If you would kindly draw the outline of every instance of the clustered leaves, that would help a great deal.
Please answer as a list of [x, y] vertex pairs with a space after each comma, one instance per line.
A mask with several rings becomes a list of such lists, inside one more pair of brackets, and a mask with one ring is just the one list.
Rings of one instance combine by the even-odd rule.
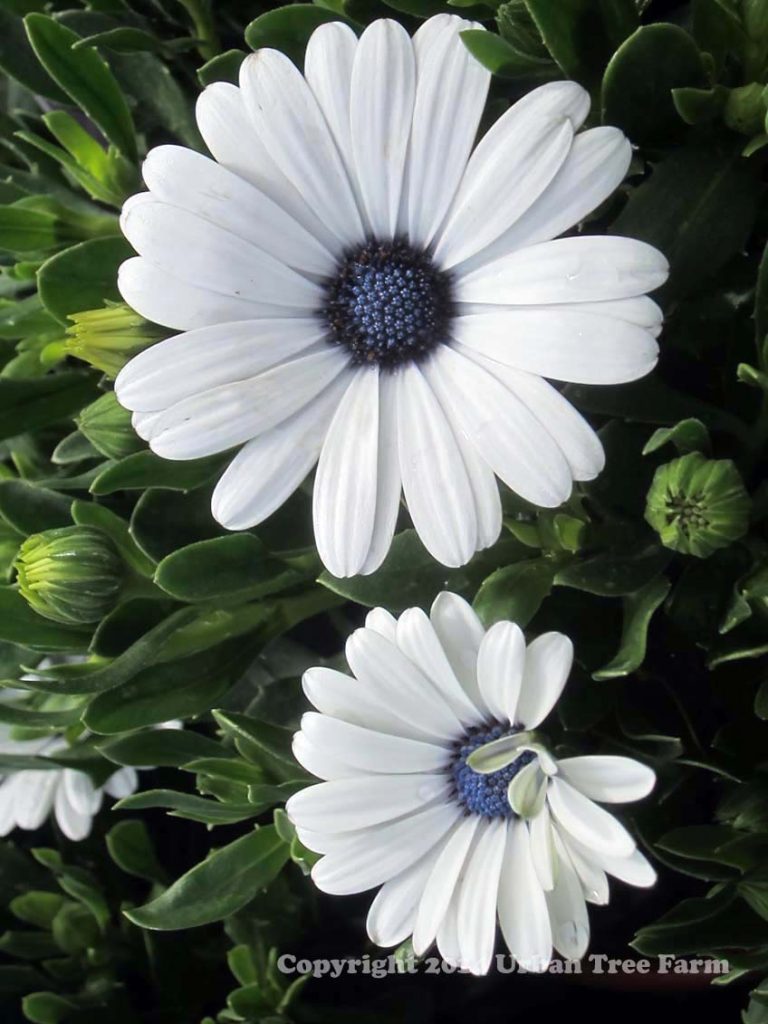
[[[290, 754], [290, 737], [303, 707], [297, 679], [310, 664], [339, 664], [344, 639], [368, 607], [426, 606], [445, 587], [470, 598], [486, 625], [510, 618], [536, 633], [559, 628], [574, 638], [578, 667], [560, 712], [559, 749], [628, 753], [655, 767], [662, 784], [632, 825], [663, 869], [656, 894], [641, 903], [624, 900], [593, 941], [596, 951], [632, 943], [641, 954], [725, 955], [732, 969], [720, 984], [747, 981], [752, 990], [744, 1024], [768, 1023], [767, 616], [768, 266], [764, 193], [768, 98], [768, 13], [763, 0], [506, 0], [339, 0], [253, 8], [227, 0], [0, 1], [0, 565], [0, 657], [3, 685], [25, 693], [0, 703], [0, 719], [17, 739], [63, 733], [72, 746], [50, 758], [0, 755], [0, 772], [74, 765], [100, 783], [118, 766], [159, 766], [150, 783], [100, 818], [91, 841], [74, 847], [48, 825], [42, 838], [18, 832], [0, 844], [0, 1001], [32, 1022], [336, 1020], [320, 988], [277, 971], [278, 950], [363, 952], [358, 909], [320, 907], [306, 875], [314, 856], [299, 843], [280, 805], [309, 780]], [[311, 540], [310, 483], [256, 530], [227, 535], [210, 517], [210, 492], [223, 463], [220, 457], [170, 463], [149, 451], [114, 398], [111, 381], [130, 356], [167, 334], [120, 303], [116, 267], [132, 253], [116, 221], [122, 200], [140, 187], [139, 162], [152, 145], [170, 140], [202, 151], [192, 107], [202, 85], [234, 80], [248, 47], [275, 46], [299, 63], [317, 25], [342, 18], [358, 29], [377, 16], [397, 17], [410, 29], [442, 9], [477, 19], [489, 30], [463, 33], [468, 49], [494, 73], [488, 121], [536, 83], [567, 76], [593, 94], [592, 122], [618, 125], [638, 147], [626, 186], [589, 219], [588, 233], [627, 234], [658, 246], [671, 262], [671, 277], [658, 298], [666, 313], [660, 368], [644, 381], [609, 389], [569, 385], [566, 396], [598, 426], [607, 457], [606, 471], [557, 510], [539, 511], [505, 492], [505, 530], [499, 542], [462, 569], [447, 571], [429, 558], [403, 515], [391, 554], [374, 576], [341, 581], [323, 573]], [[399, 1020], [404, 1012], [395, 990], [376, 1020]], [[505, 998], [523, 979], [497, 978], [488, 998]], [[182, 730], [153, 728], [177, 718]]]

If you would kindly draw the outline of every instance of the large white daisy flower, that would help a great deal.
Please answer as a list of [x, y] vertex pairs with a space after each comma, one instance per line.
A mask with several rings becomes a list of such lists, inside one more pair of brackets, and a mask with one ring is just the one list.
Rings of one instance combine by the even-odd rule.
[[[72, 841], [84, 840], [90, 834], [93, 820], [101, 808], [105, 794], [117, 800], [131, 794], [139, 787], [136, 769], [129, 767], [118, 768], [101, 786], [96, 786], [88, 774], [73, 767], [59, 767], [47, 769], [25, 769], [8, 774], [0, 773], [0, 837], [6, 837], [14, 828], [38, 830], [52, 812], [63, 834]], [[0, 754], [46, 757], [69, 750], [69, 744], [59, 736], [24, 740], [12, 740], [10, 727], [0, 724]]]
[[121, 229], [139, 254], [121, 266], [118, 285], [126, 302], [150, 320], [183, 332], [136, 356], [117, 377], [116, 394], [155, 453], [169, 459], [191, 459], [240, 447], [217, 485], [212, 504], [214, 518], [231, 530], [251, 528], [278, 509], [319, 461], [314, 488], [314, 531], [321, 559], [336, 577], [371, 572], [381, 564], [392, 540], [402, 490], [415, 527], [432, 556], [447, 566], [459, 566], [499, 537], [502, 510], [494, 473], [517, 494], [539, 506], [556, 507], [568, 498], [574, 480], [593, 479], [603, 467], [603, 450], [592, 429], [546, 379], [609, 385], [641, 378], [655, 365], [662, 313], [646, 295], [665, 281], [668, 268], [662, 253], [640, 241], [615, 236], [554, 238], [574, 226], [617, 188], [630, 164], [630, 144], [618, 129], [602, 126], [576, 134], [588, 114], [589, 94], [572, 82], [546, 83], [513, 105], [473, 148], [491, 76], [467, 51], [458, 34], [473, 24], [442, 14], [425, 22], [412, 39], [398, 22], [377, 20], [359, 37], [339, 22], [317, 28], [307, 46], [304, 76], [281, 52], [264, 48], [243, 61], [239, 87], [219, 82], [204, 90], [197, 105], [198, 125], [214, 160], [175, 145], [152, 150], [142, 171], [149, 190], [127, 200]]
[[368, 934], [375, 943], [390, 947], [410, 937], [419, 956], [435, 941], [444, 960], [477, 974], [488, 971], [494, 951], [497, 919], [510, 953], [528, 970], [545, 970], [554, 948], [567, 959], [581, 959], [590, 940], [586, 902], [605, 903], [608, 899], [607, 874], [635, 886], [652, 886], [656, 875], [625, 828], [595, 801], [611, 803], [636, 800], [650, 792], [656, 776], [648, 767], [623, 756], [587, 756], [555, 760], [534, 732], [558, 699], [571, 668], [572, 642], [561, 633], [545, 633], [527, 646], [518, 625], [500, 621], [486, 632], [469, 604], [451, 592], [437, 597], [429, 617], [414, 607], [396, 619], [377, 608], [347, 641], [346, 657], [355, 679], [328, 668], [311, 668], [304, 676], [304, 691], [319, 713], [306, 713], [294, 738], [294, 756], [308, 771], [324, 780], [291, 797], [286, 808], [304, 845], [322, 855], [311, 871], [316, 885], [327, 893], [345, 895], [380, 887], [368, 914]]

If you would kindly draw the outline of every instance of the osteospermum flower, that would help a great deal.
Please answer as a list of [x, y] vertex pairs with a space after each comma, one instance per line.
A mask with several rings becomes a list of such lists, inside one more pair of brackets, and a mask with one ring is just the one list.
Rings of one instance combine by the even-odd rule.
[[318, 888], [341, 896], [379, 887], [366, 922], [371, 940], [387, 947], [411, 937], [418, 956], [435, 941], [445, 961], [476, 973], [487, 972], [493, 956], [497, 919], [509, 951], [527, 970], [544, 970], [554, 949], [568, 959], [582, 958], [590, 941], [586, 902], [608, 902], [607, 874], [639, 887], [653, 884], [656, 875], [622, 824], [594, 801], [613, 803], [639, 799], [651, 790], [655, 776], [649, 768], [627, 757], [591, 756], [556, 760], [533, 730], [546, 718], [563, 689], [572, 664], [572, 642], [561, 633], [545, 633], [526, 647], [521, 630], [511, 622], [498, 623], [485, 632], [470, 605], [452, 593], [437, 597], [429, 617], [413, 607], [396, 619], [377, 608], [348, 640], [345, 654], [356, 679], [327, 668], [311, 668], [304, 676], [304, 691], [318, 711], [305, 714], [294, 738], [294, 756], [308, 771], [324, 780], [291, 797], [286, 808], [304, 845], [322, 855], [311, 871]]
[[600, 126], [576, 135], [589, 110], [588, 93], [573, 82], [546, 83], [513, 105], [473, 148], [491, 76], [467, 51], [458, 34], [472, 24], [442, 14], [425, 22], [412, 39], [394, 20], [375, 21], [357, 38], [349, 27], [335, 22], [316, 29], [307, 46], [304, 76], [280, 51], [262, 49], [243, 61], [239, 87], [219, 82], [204, 90], [197, 105], [198, 125], [214, 160], [175, 145], [155, 148], [143, 166], [148, 192], [131, 197], [123, 207], [122, 230], [140, 255], [122, 264], [118, 286], [126, 302], [153, 322], [184, 332], [136, 356], [116, 379], [116, 393], [155, 452], [168, 459], [190, 459], [240, 447], [213, 492], [212, 515], [229, 530], [251, 528], [276, 510], [319, 462], [313, 491], [316, 545], [327, 568], [338, 577], [373, 572], [391, 544], [402, 491], [421, 540], [436, 559], [449, 567], [463, 564], [500, 535], [501, 505], [494, 473], [515, 492], [538, 506], [556, 507], [568, 497], [574, 480], [591, 480], [603, 467], [603, 449], [590, 427], [546, 379], [609, 385], [642, 377], [655, 365], [661, 313], [645, 294], [664, 282], [668, 263], [654, 247], [629, 238], [580, 236], [551, 241], [597, 207], [621, 183], [630, 162], [630, 144], [618, 129]]

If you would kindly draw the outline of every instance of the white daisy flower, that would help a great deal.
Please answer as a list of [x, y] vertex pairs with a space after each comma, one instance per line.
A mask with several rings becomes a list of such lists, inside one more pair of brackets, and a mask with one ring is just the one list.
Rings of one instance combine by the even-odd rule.
[[196, 119], [214, 160], [179, 146], [161, 146], [150, 152], [142, 172], [149, 190], [126, 201], [120, 224], [138, 254], [120, 268], [119, 287], [126, 302], [148, 319], [182, 332], [137, 355], [117, 377], [116, 394], [155, 453], [172, 460], [191, 459], [240, 447], [218, 483], [212, 501], [213, 516], [229, 530], [249, 529], [277, 510], [319, 461], [313, 490], [317, 551], [336, 577], [374, 572], [390, 548], [402, 491], [415, 527], [431, 555], [447, 566], [461, 566], [500, 535], [501, 509], [496, 478], [537, 506], [556, 507], [568, 498], [574, 481], [593, 479], [603, 468], [603, 448], [590, 427], [546, 379], [610, 385], [643, 377], [656, 363], [661, 311], [645, 294], [663, 284], [669, 267], [662, 254], [643, 242], [616, 236], [554, 238], [577, 224], [618, 187], [630, 164], [630, 144], [618, 129], [602, 126], [576, 134], [588, 114], [589, 94], [572, 82], [547, 83], [515, 103], [473, 147], [491, 78], [458, 37], [472, 23], [441, 14], [425, 22], [412, 39], [396, 21], [376, 20], [358, 37], [343, 23], [322, 25], [307, 46], [304, 76], [280, 51], [262, 49], [243, 61], [239, 86], [214, 83], [199, 96]]
[[[88, 774], [73, 767], [44, 769], [25, 769], [8, 774], [0, 773], [0, 836], [5, 837], [15, 828], [35, 830], [41, 827], [50, 814], [54, 815], [59, 828], [66, 837], [73, 841], [83, 840], [90, 834], [93, 820], [101, 808], [105, 794], [115, 799], [120, 799], [134, 793], [138, 787], [138, 776], [136, 770], [130, 767], [119, 768], [100, 786], [96, 786]], [[46, 757], [69, 750], [69, 744], [59, 736], [22, 740], [11, 740], [11, 728], [0, 724], [0, 754]]]
[[545, 970], [554, 949], [567, 959], [581, 959], [590, 941], [586, 902], [608, 902], [608, 874], [636, 886], [652, 886], [656, 875], [623, 825], [594, 801], [614, 803], [640, 799], [653, 788], [655, 773], [635, 760], [612, 755], [555, 759], [534, 732], [559, 698], [572, 665], [572, 642], [561, 633], [546, 633], [527, 646], [520, 628], [512, 622], [497, 623], [486, 632], [470, 606], [455, 594], [441, 593], [428, 615], [414, 607], [396, 619], [376, 608], [347, 642], [346, 657], [356, 679], [327, 668], [311, 668], [304, 676], [304, 691], [319, 713], [306, 713], [293, 743], [297, 761], [324, 781], [291, 796], [286, 808], [304, 845], [322, 855], [311, 871], [316, 885], [326, 893], [345, 895], [381, 887], [370, 908], [367, 925], [371, 940], [390, 947], [411, 936], [417, 956], [435, 943], [446, 962], [481, 975], [489, 969], [494, 951], [497, 919], [509, 951], [527, 970]]

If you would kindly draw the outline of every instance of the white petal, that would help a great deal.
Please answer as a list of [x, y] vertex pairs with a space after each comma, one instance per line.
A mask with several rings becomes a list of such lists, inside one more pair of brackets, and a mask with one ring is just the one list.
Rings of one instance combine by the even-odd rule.
[[332, 251], [338, 243], [333, 234], [321, 221], [300, 193], [277, 166], [266, 143], [255, 130], [246, 110], [241, 90], [229, 83], [220, 82], [208, 86], [198, 98], [196, 109], [197, 122], [206, 144], [218, 163], [256, 187], [323, 242], [324, 246]]
[[580, 880], [585, 900], [590, 903], [597, 905], [606, 905], [609, 901], [610, 894], [608, 880], [606, 874], [591, 856], [585, 856], [581, 854], [575, 844], [570, 843], [568, 834], [559, 829], [560, 839], [568, 851], [571, 862]]
[[463, 965], [475, 975], [486, 974], [492, 961], [495, 942], [497, 904], [500, 878], [506, 842], [507, 820], [496, 819], [487, 823], [483, 821], [478, 829], [473, 846], [468, 856], [459, 892], [457, 912], [459, 939]]
[[428, 681], [416, 665], [394, 644], [372, 630], [358, 629], [348, 639], [345, 650], [347, 661], [355, 675], [374, 690], [377, 695], [387, 706], [397, 709], [397, 713], [406, 717], [416, 726], [438, 741], [450, 741], [462, 734], [462, 725], [450, 706]]
[[321, 452], [314, 484], [313, 501], [314, 530], [318, 554], [328, 570], [336, 577], [348, 577], [358, 574], [365, 561], [370, 548], [376, 510], [379, 431], [379, 368], [363, 367], [358, 369], [340, 402], [329, 427]]
[[115, 382], [115, 394], [124, 408], [145, 412], [163, 410], [180, 401], [218, 386], [246, 380], [302, 352], [323, 338], [323, 328], [312, 319], [291, 319], [259, 320], [221, 324], [187, 332], [165, 340], [138, 354], [119, 373]]
[[[307, 670], [303, 677], [303, 689], [310, 702], [321, 712], [336, 718], [393, 735], [432, 741], [436, 739], [434, 729], [430, 727], [434, 709], [431, 704], [426, 706], [417, 700], [413, 703], [406, 700], [404, 704], [386, 691], [382, 692], [377, 685], [349, 677], [332, 669], [318, 667]], [[424, 729], [420, 726], [414, 713], [419, 711], [428, 716]]]
[[57, 823], [63, 834], [72, 841], [80, 841], [88, 837], [91, 831], [93, 816], [89, 813], [81, 813], [70, 802], [64, 785], [59, 785], [56, 791], [55, 802], [55, 815]]
[[94, 786], [90, 778], [86, 773], [70, 769], [64, 769], [62, 776], [62, 784], [66, 791], [67, 799], [77, 813], [84, 815], [95, 815], [100, 809], [102, 802], [102, 792]]
[[431, 872], [441, 844], [437, 844], [419, 860], [383, 885], [370, 907], [365, 927], [371, 940], [379, 946], [395, 946], [403, 941], [411, 934], [417, 906], [427, 878]]
[[370, 776], [324, 782], [308, 787], [291, 797], [287, 803], [286, 810], [295, 823], [316, 831], [346, 832], [362, 829], [413, 813], [423, 806], [444, 797], [447, 792], [447, 782], [441, 775], [423, 774]]
[[542, 889], [546, 891], [550, 890], [554, 887], [555, 856], [551, 817], [546, 803], [539, 813], [528, 822], [531, 855], [538, 880]]
[[583, 756], [558, 760], [558, 767], [564, 779], [590, 799], [602, 802], [619, 803], [638, 800], [650, 793], [655, 783], [655, 773], [648, 767], [633, 759], [619, 756]]
[[288, 313], [285, 307], [273, 303], [247, 299], [232, 292], [218, 292], [201, 284], [185, 282], [140, 257], [133, 257], [121, 264], [118, 273], [118, 289], [125, 302], [146, 319], [176, 330], [185, 330], [262, 317], [285, 317]]
[[399, 23], [389, 19], [380, 19], [372, 22], [363, 32], [356, 49], [352, 71], [350, 105], [351, 146], [357, 177], [369, 224], [378, 238], [393, 238], [396, 233], [406, 155], [415, 93], [415, 59], [409, 35]]
[[575, 137], [570, 150], [560, 169], [544, 191], [528, 210], [498, 239], [461, 267], [463, 272], [496, 259], [522, 247], [555, 238], [578, 223], [612, 194], [625, 177], [631, 160], [631, 146], [621, 131], [615, 127], [601, 126], [584, 132]]
[[476, 136], [488, 92], [490, 74], [469, 52], [459, 36], [461, 31], [478, 26], [452, 15], [437, 15], [423, 23], [415, 35], [413, 42], [417, 65], [417, 81], [406, 182], [407, 210], [407, 229], [410, 239], [425, 247], [431, 243], [457, 190]]
[[543, 242], [517, 251], [458, 278], [456, 289], [456, 300], [462, 302], [517, 304], [557, 303], [599, 301], [637, 296], [650, 292], [664, 283], [668, 274], [668, 262], [659, 251], [646, 243], [633, 239], [615, 236], [578, 236]]
[[485, 635], [479, 651], [477, 668], [479, 686], [486, 703], [497, 720], [515, 723], [518, 700], [521, 687], [525, 660], [525, 639], [518, 624], [504, 621], [493, 624]]
[[350, 120], [350, 94], [353, 64], [358, 41], [354, 31], [347, 25], [340, 22], [334, 22], [319, 26], [312, 34], [307, 45], [304, 63], [304, 75], [317, 101], [335, 141], [351, 181], [353, 168]]
[[556, 820], [566, 832], [589, 849], [613, 857], [629, 857], [636, 846], [632, 837], [615, 817], [559, 778], [551, 778], [549, 784], [547, 796], [550, 808]]
[[476, 670], [477, 656], [485, 631], [477, 615], [467, 601], [455, 594], [443, 590], [435, 599], [430, 610], [430, 617], [438, 638], [458, 680], [482, 717], [489, 711], [479, 689]]
[[457, 567], [467, 563], [475, 550], [477, 527], [473, 496], [470, 481], [450, 424], [420, 368], [411, 364], [401, 369], [398, 381], [398, 434], [400, 465], [406, 501], [412, 520], [422, 542], [433, 557], [446, 566]]
[[302, 716], [301, 729], [309, 741], [319, 747], [330, 750], [343, 761], [355, 768], [365, 772], [398, 774], [435, 772], [447, 769], [450, 755], [444, 748], [431, 743], [395, 736], [312, 712], [307, 712]]
[[562, 453], [550, 435], [524, 404], [491, 373], [451, 347], [444, 346], [426, 368], [429, 382], [439, 394], [442, 402], [450, 404], [453, 418], [480, 455], [509, 487], [528, 501], [543, 507], [556, 507], [566, 500], [572, 489], [572, 479], [569, 467]]
[[545, 893], [551, 919], [554, 948], [566, 959], [580, 960], [588, 949], [590, 931], [588, 915], [580, 881], [561, 842], [556, 838], [557, 854], [557, 868], [555, 874], [555, 886], [551, 892]]
[[334, 347], [327, 348], [274, 367], [254, 378], [215, 388], [181, 401], [165, 411], [154, 426], [150, 446], [157, 454], [170, 459], [192, 459], [222, 451], [248, 440], [284, 421], [312, 400], [345, 369], [345, 359]]
[[16, 826], [14, 803], [14, 794], [15, 782], [19, 773], [0, 780], [0, 837], [5, 837], [11, 833]]
[[477, 526], [476, 546], [477, 550], [483, 550], [496, 542], [501, 532], [503, 521], [503, 513], [498, 485], [494, 472], [464, 435], [452, 416], [452, 409], [443, 405], [443, 409], [452, 427], [455, 439], [464, 463], [473, 496]]
[[313, 775], [324, 781], [357, 777], [362, 773], [323, 747], [309, 741], [304, 732], [298, 732], [293, 736], [292, 747], [292, 752], [298, 763]]
[[303, 77], [289, 58], [275, 50], [263, 49], [245, 59], [240, 69], [240, 85], [246, 107], [253, 124], [275, 163], [318, 216], [343, 244], [353, 244], [364, 240], [363, 227], [343, 163], [317, 101]]
[[600, 854], [592, 854], [594, 861], [607, 873], [630, 885], [643, 888], [647, 888], [653, 886], [657, 880], [656, 872], [644, 855], [636, 848], [628, 858], [615, 858]]
[[365, 621], [365, 628], [374, 630], [391, 642], [396, 644], [396, 639], [397, 621], [393, 615], [385, 609], [380, 607], [372, 609], [367, 613]]
[[458, 917], [458, 891], [454, 891], [454, 895], [451, 899], [441, 924], [438, 929], [436, 940], [439, 951], [443, 960], [452, 967], [459, 968], [463, 967], [459, 942]]
[[138, 787], [138, 776], [136, 770], [131, 767], [123, 767], [111, 775], [104, 785], [104, 791], [110, 796], [115, 799], [121, 799], [130, 795], [135, 792]]
[[444, 918], [465, 864], [467, 854], [481, 820], [479, 816], [472, 815], [464, 818], [459, 824], [443, 846], [426, 883], [419, 904], [413, 934], [413, 947], [417, 956], [421, 956], [433, 942]]
[[370, 548], [360, 572], [364, 575], [375, 572], [381, 565], [390, 549], [400, 508], [402, 485], [398, 452], [397, 425], [397, 382], [392, 374], [379, 374], [379, 426], [376, 506]]
[[151, 438], [154, 428], [162, 413], [136, 413], [134, 412], [131, 417], [131, 423], [134, 430], [138, 436], [147, 441]]
[[476, 708], [467, 696], [452, 669], [430, 620], [420, 608], [410, 608], [401, 615], [397, 625], [396, 641], [399, 648], [424, 674], [438, 691], [444, 700], [449, 705], [464, 726], [475, 726], [481, 719]]
[[213, 494], [211, 508], [214, 518], [229, 530], [247, 529], [261, 522], [278, 509], [303, 482], [317, 461], [330, 421], [351, 379], [351, 371], [343, 370], [324, 391], [291, 416], [247, 443], [234, 458], [218, 482]]
[[206, 289], [291, 308], [313, 311], [323, 303], [323, 293], [320, 287], [250, 242], [196, 214], [154, 199], [149, 192], [134, 197], [124, 204], [120, 222], [123, 233], [139, 254], [155, 266], [192, 284], [200, 282]]
[[440, 265], [449, 268], [469, 258], [495, 240], [533, 204], [559, 170], [571, 147], [575, 121], [579, 124], [588, 111], [589, 97], [582, 88], [570, 82], [555, 82], [535, 89], [512, 106], [488, 131], [473, 152], [444, 227], [437, 242], [435, 257]]
[[388, 825], [362, 833], [337, 852], [332, 852], [317, 863], [312, 870], [313, 881], [324, 892], [336, 895], [344, 895], [367, 890], [387, 881], [421, 858], [424, 854], [437, 844], [454, 824], [461, 813], [459, 807], [452, 803], [440, 803]]
[[62, 773], [55, 770], [30, 770], [17, 773], [6, 785], [12, 781], [13, 814], [16, 826], [28, 830], [36, 830], [41, 826], [49, 814], [57, 792], [61, 789]]
[[534, 729], [543, 721], [557, 702], [570, 673], [573, 659], [573, 644], [563, 633], [549, 632], [536, 638], [527, 648], [523, 681], [517, 712], [518, 722], [528, 729]]
[[544, 971], [550, 962], [552, 950], [552, 935], [546, 900], [536, 872], [532, 848], [527, 827], [524, 822], [518, 820], [510, 823], [499, 889], [498, 905], [499, 921], [504, 939], [515, 960], [527, 971]]
[[181, 207], [209, 220], [270, 254], [279, 261], [304, 272], [327, 275], [333, 271], [334, 258], [325, 246], [308, 230], [267, 195], [224, 167], [194, 151], [180, 146], [163, 145], [152, 148], [143, 165], [141, 175], [154, 197], [174, 207]]
[[497, 377], [529, 410], [548, 432], [564, 455], [574, 479], [582, 481], [594, 479], [604, 469], [605, 455], [599, 437], [587, 422], [557, 389], [538, 376], [495, 363], [473, 351], [472, 357]]
[[452, 328], [455, 339], [471, 350], [508, 367], [554, 379], [577, 383], [598, 384], [624, 383], [642, 377], [655, 367], [658, 356], [658, 345], [650, 331], [626, 321], [576, 309], [552, 306], [538, 309], [509, 308], [457, 317]]

